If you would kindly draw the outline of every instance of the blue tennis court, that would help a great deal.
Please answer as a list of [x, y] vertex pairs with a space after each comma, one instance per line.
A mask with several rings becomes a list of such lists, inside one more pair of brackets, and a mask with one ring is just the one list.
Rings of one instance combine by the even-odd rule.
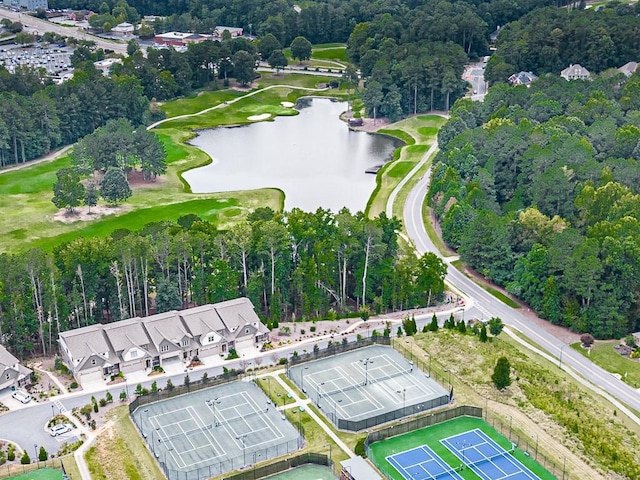
[[392, 455], [386, 457], [386, 460], [407, 480], [425, 480], [437, 478], [440, 480], [462, 480], [461, 476], [441, 459], [437, 454], [427, 446], [424, 445], [419, 447]]
[[441, 443], [453, 453], [469, 468], [480, 477], [485, 480], [540, 480], [538, 477], [480, 429], [476, 429], [441, 440]]

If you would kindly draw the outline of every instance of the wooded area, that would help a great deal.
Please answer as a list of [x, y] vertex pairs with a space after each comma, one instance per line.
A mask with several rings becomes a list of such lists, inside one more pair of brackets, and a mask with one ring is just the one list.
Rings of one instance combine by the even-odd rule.
[[354, 215], [345, 210], [335, 214], [325, 210], [308, 213], [295, 209], [283, 216], [267, 208], [261, 208], [250, 214], [248, 222], [239, 224], [228, 231], [217, 231], [214, 226], [193, 215], [182, 217], [177, 224], [150, 223], [140, 232], [118, 230], [109, 238], [80, 238], [58, 247], [51, 253], [33, 249], [22, 254], [0, 256], [0, 332], [4, 344], [21, 357], [53, 351], [58, 332], [98, 322], [104, 322], [248, 296], [267, 325], [277, 326], [278, 320], [333, 318], [351, 313], [362, 315], [431, 304], [443, 298], [446, 267], [433, 253], [420, 258], [399, 254], [397, 239], [398, 221], [383, 216], [372, 221], [360, 213]]
[[568, 81], [556, 76], [543, 77], [529, 87], [498, 85], [492, 88], [483, 103], [461, 100], [453, 108], [451, 118], [439, 132], [440, 151], [428, 196], [429, 202], [439, 219], [445, 241], [458, 250], [463, 260], [531, 305], [542, 317], [580, 332], [588, 332], [599, 338], [620, 337], [638, 328], [640, 286], [640, 98], [640, 74], [628, 78], [619, 73], [612, 76], [602, 76], [592, 81]]
[[520, 71], [531, 71], [539, 76], [548, 73], [557, 74], [571, 64], [579, 64], [595, 74], [610, 68], [618, 68], [630, 61], [636, 61], [640, 56], [640, 3], [634, 5], [616, 2], [611, 2], [602, 6], [602, 9], [574, 10], [547, 8], [537, 10], [506, 26], [501, 30], [497, 40], [497, 50], [488, 63], [485, 72], [485, 79], [490, 82], [506, 81], [509, 76]]

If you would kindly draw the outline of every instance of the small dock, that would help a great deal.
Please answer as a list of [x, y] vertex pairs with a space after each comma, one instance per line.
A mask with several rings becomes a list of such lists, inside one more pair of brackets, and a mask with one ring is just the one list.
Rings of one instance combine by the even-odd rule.
[[380, 164], [371, 167], [365, 170], [365, 173], [370, 174], [377, 174], [377, 173], [384, 165], [385, 164]]

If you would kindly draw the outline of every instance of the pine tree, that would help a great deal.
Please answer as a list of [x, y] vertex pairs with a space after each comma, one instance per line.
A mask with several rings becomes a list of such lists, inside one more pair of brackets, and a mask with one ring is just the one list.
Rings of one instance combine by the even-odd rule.
[[511, 384], [510, 371], [510, 363], [508, 359], [503, 356], [498, 359], [491, 378], [494, 384], [498, 390], [502, 390]]
[[484, 323], [481, 327], [479, 336], [479, 340], [484, 343], [488, 341], [486, 325], [485, 327]]

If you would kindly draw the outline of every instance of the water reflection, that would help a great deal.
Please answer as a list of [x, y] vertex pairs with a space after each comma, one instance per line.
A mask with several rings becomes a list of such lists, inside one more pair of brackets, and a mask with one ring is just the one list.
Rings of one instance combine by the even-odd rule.
[[285, 192], [285, 209], [296, 207], [312, 212], [319, 207], [328, 208], [335, 212], [345, 206], [353, 212], [364, 209], [375, 186], [375, 175], [365, 174], [366, 169], [389, 160], [400, 142], [383, 136], [350, 131], [338, 117], [346, 108], [346, 103], [317, 98], [307, 98], [297, 104], [300, 114], [294, 117], [278, 117], [272, 122], [262, 122], [238, 128], [219, 128], [202, 131], [190, 142], [205, 151], [214, 159], [212, 164], [185, 173], [184, 176], [196, 193], [247, 190], [269, 187], [279, 188]]

